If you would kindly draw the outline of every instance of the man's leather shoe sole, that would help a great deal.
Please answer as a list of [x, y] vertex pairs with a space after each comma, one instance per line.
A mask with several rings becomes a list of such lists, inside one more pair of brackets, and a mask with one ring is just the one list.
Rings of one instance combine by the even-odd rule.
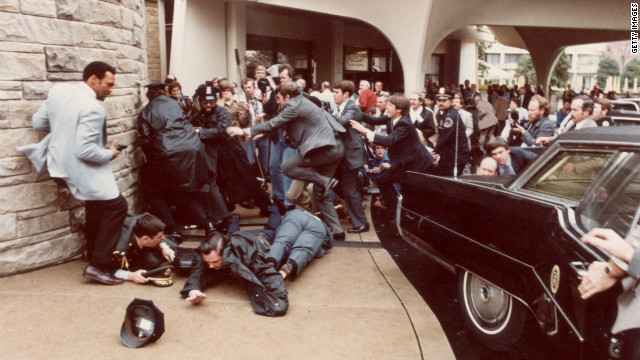
[[346, 237], [345, 233], [343, 232], [339, 233], [337, 233], [333, 234], [333, 239], [337, 241], [344, 241]]
[[348, 229], [348, 232], [351, 233], [358, 233], [367, 232], [371, 229], [370, 228], [368, 223], [364, 225], [356, 228], [352, 228]]
[[83, 273], [83, 276], [88, 279], [93, 280], [109, 285], [118, 285], [124, 283], [124, 280], [116, 278], [116, 277], [108, 273], [101, 271], [93, 266], [88, 264]]

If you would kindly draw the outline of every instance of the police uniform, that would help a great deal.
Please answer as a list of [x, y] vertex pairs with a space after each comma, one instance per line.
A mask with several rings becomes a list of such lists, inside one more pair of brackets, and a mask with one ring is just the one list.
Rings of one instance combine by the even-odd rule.
[[[147, 214], [147, 213], [139, 215], [132, 215], [128, 214], [125, 220], [119, 240], [113, 252], [112, 260], [120, 269], [128, 271], [135, 271], [143, 269], [148, 271], [158, 267], [165, 261], [160, 246], [154, 248], [144, 247], [140, 247], [136, 241], [133, 233], [133, 229], [139, 218]], [[166, 236], [162, 242], [174, 249], [178, 247], [178, 244], [172, 240], [169, 236]]]
[[[434, 174], [444, 176], [453, 176], [456, 159], [456, 140], [457, 142], [457, 175], [461, 174], [465, 165], [469, 159], [469, 147], [467, 138], [465, 132], [465, 126], [458, 112], [452, 106], [443, 112], [437, 111], [436, 117], [438, 125], [438, 132], [439, 136], [434, 150], [440, 157], [436, 167], [432, 170]], [[441, 99], [447, 99], [452, 100], [453, 96], [452, 91], [442, 89], [436, 96], [436, 100]]]

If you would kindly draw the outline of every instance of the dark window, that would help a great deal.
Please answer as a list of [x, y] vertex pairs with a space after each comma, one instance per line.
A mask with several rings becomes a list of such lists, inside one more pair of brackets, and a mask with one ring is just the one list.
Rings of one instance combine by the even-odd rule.
[[538, 173], [535, 177], [528, 181], [524, 187], [525, 189], [559, 197], [575, 201], [580, 201], [591, 184], [598, 175], [600, 171], [611, 155], [606, 153], [561, 152]]

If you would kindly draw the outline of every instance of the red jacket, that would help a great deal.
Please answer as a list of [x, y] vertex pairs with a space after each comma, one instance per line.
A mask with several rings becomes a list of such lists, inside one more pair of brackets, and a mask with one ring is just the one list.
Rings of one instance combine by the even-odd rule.
[[376, 106], [377, 100], [377, 96], [376, 96], [374, 91], [370, 89], [366, 89], [361, 92], [359, 96], [359, 106], [362, 111], [363, 112], [367, 114], [372, 114], [369, 112], [369, 108]]

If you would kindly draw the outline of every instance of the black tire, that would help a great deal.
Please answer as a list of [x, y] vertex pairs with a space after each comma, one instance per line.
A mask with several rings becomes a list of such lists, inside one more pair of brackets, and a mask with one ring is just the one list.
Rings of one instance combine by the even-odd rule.
[[468, 271], [461, 271], [458, 276], [459, 294], [461, 308], [466, 326], [475, 337], [492, 349], [503, 352], [517, 342], [521, 335], [527, 318], [527, 310], [525, 306], [515, 299], [501, 288]]

